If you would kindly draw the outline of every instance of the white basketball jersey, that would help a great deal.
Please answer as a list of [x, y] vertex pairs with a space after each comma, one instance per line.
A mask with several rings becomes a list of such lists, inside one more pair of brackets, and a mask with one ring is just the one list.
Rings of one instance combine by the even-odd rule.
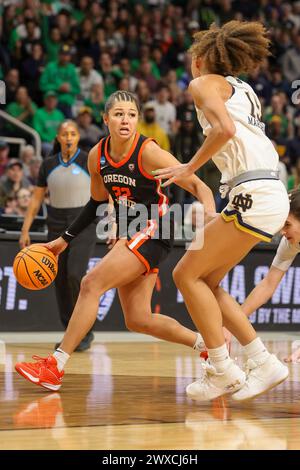
[[[265, 125], [261, 121], [261, 106], [258, 98], [252, 88], [248, 84], [237, 78], [227, 75], [226, 79], [233, 87], [233, 93], [230, 99], [225, 102], [225, 105], [229, 114], [234, 122], [236, 129], [235, 134], [212, 159], [222, 174], [221, 182], [224, 183], [230, 180], [234, 177], [250, 170], [264, 169], [277, 170], [279, 157], [272, 143], [265, 134]], [[197, 114], [199, 122], [203, 130], [204, 135], [207, 135], [211, 126], [205, 117], [202, 111], [196, 107]]]

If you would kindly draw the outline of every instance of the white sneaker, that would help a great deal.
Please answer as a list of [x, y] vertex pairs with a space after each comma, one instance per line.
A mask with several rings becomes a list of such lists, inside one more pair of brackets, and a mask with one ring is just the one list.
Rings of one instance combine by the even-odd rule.
[[232, 393], [237, 391], [244, 385], [246, 378], [245, 373], [237, 366], [232, 359], [227, 369], [223, 373], [218, 373], [214, 367], [207, 362], [202, 363], [202, 365], [204, 372], [202, 377], [198, 380], [187, 386], [186, 391], [188, 397], [194, 400], [203, 401], [211, 400], [227, 393]]
[[253, 398], [269, 390], [284, 381], [289, 376], [289, 369], [282, 363], [278, 359], [274, 354], [271, 354], [263, 364], [256, 363], [253, 359], [248, 359], [247, 364], [247, 378], [243, 387], [238, 391], [232, 395], [232, 398], [237, 401], [247, 400], [248, 399]]

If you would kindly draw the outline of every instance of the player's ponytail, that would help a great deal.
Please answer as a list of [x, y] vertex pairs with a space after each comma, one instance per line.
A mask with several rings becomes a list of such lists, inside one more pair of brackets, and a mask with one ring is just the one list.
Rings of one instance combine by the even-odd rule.
[[219, 74], [224, 76], [231, 75], [235, 76], [244, 73], [248, 73], [263, 62], [266, 57], [270, 55], [269, 48], [270, 41], [267, 36], [267, 32], [264, 26], [259, 22], [245, 22], [233, 20], [220, 27], [214, 24], [210, 26], [209, 30], [201, 31], [194, 35], [194, 42], [189, 51], [195, 57], [200, 57], [205, 61], [206, 69], [211, 73]]

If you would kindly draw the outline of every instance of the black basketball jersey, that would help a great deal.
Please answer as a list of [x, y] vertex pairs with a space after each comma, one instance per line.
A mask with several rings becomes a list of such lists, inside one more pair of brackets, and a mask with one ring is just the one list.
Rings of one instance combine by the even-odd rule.
[[114, 205], [117, 217], [122, 217], [121, 212], [124, 214], [124, 208], [129, 219], [135, 216], [138, 205], [142, 205], [146, 206], [148, 213], [148, 219], [152, 218], [155, 212], [160, 218], [167, 213], [169, 207], [167, 194], [162, 191], [161, 185], [161, 181], [156, 179], [145, 171], [142, 166], [142, 153], [145, 146], [152, 139], [136, 133], [133, 143], [127, 155], [119, 162], [114, 162], [109, 155], [109, 145], [110, 135], [104, 138], [99, 142], [98, 151], [98, 170], [102, 177], [105, 186], [114, 201]]

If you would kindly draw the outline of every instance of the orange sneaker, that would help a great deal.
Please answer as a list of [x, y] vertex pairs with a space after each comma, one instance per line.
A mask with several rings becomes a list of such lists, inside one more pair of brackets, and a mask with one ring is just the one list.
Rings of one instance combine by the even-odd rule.
[[42, 358], [35, 355], [31, 357], [38, 361], [35, 363], [17, 363], [15, 366], [15, 370], [26, 379], [35, 384], [41, 386], [45, 388], [53, 391], [57, 391], [61, 387], [62, 379], [64, 371], [59, 372], [57, 366], [57, 362], [54, 356], [51, 355], [46, 358]]

